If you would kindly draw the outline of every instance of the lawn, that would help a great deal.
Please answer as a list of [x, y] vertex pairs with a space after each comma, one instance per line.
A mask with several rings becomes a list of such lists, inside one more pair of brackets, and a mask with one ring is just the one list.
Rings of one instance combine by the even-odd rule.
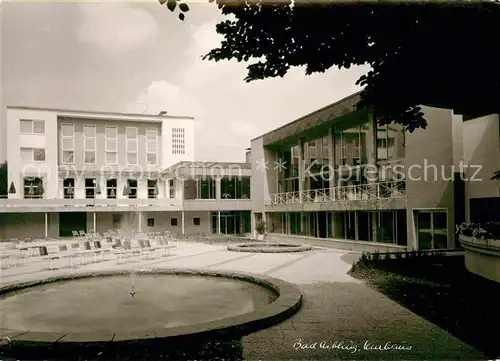
[[500, 331], [498, 327], [500, 319], [500, 284], [484, 279], [469, 272], [465, 269], [463, 256], [433, 256], [408, 253], [405, 258], [391, 259], [382, 259], [376, 255], [370, 259], [363, 258], [354, 266], [350, 273], [353, 277], [363, 280], [387, 296], [408, 309], [442, 328], [492, 358], [498, 358], [500, 354]]

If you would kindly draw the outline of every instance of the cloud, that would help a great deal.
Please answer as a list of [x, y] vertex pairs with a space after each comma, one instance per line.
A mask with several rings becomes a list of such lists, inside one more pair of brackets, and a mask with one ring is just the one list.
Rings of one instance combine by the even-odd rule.
[[355, 83], [359, 76], [367, 71], [368, 67], [353, 68], [346, 70], [332, 69], [324, 73], [305, 76], [303, 68], [294, 68], [283, 78], [268, 79], [249, 83], [242, 82], [247, 72], [245, 63], [201, 61], [201, 56], [220, 44], [222, 37], [215, 32], [215, 22], [207, 22], [190, 26], [191, 40], [188, 47], [181, 53], [185, 61], [184, 65], [176, 70], [175, 80], [154, 80], [148, 87], [146, 98], [144, 90], [137, 98], [136, 103], [147, 102], [148, 114], [153, 110], [168, 110], [170, 114], [194, 115], [196, 119], [196, 152], [200, 160], [219, 161], [240, 161], [244, 159], [245, 148], [249, 147], [251, 139], [359, 90]]
[[77, 30], [80, 41], [96, 45], [109, 55], [114, 56], [128, 52], [140, 46], [154, 43], [158, 37], [159, 31], [158, 25], [154, 17], [144, 10], [126, 2], [118, 2], [116, 3], [84, 3], [80, 4], [84, 19], [81, 25]]

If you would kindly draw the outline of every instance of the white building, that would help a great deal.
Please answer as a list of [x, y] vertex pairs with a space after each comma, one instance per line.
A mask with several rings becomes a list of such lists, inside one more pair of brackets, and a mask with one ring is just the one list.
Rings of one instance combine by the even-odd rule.
[[[168, 229], [181, 234], [218, 232], [238, 233], [249, 227], [250, 211], [250, 167], [245, 164], [222, 164], [194, 163], [194, 118], [177, 116], [90, 112], [22, 107], [7, 107], [7, 130], [6, 134], [9, 194], [7, 200], [0, 200], [0, 226], [2, 239], [26, 237], [48, 237], [69, 236], [75, 230], [104, 232], [110, 229], [123, 229], [156, 231]], [[238, 213], [223, 213], [232, 211], [249, 213], [240, 217]], [[243, 226], [243, 220], [248, 218], [248, 226]]]

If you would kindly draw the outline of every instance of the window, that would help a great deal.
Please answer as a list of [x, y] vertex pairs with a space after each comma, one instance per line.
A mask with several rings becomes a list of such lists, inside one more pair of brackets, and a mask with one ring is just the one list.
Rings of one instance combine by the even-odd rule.
[[24, 180], [24, 198], [27, 199], [43, 198], [44, 191], [43, 186], [43, 181], [41, 178], [37, 177], [25, 177]]
[[177, 226], [178, 222], [177, 223], [177, 218], [171, 218], [171, 226]]
[[201, 179], [197, 181], [197, 198], [200, 199], [215, 199], [216, 197], [216, 183], [215, 179], [210, 178], [208, 179]]
[[387, 160], [404, 156], [404, 128], [400, 129], [397, 125], [385, 125], [377, 128], [377, 156], [378, 160]]
[[96, 198], [95, 197], [96, 180], [93, 178], [86, 178], [85, 181], [85, 198], [90, 199]]
[[158, 186], [158, 182], [159, 181], [155, 180], [148, 179], [147, 183], [148, 189], [148, 198], [151, 199], [157, 198], [159, 191]]
[[22, 161], [33, 162], [43, 162], [46, 160], [45, 149], [43, 148], [22, 148], [20, 149], [21, 159]]
[[75, 190], [74, 187], [75, 187], [75, 183], [74, 178], [67, 178], [63, 180], [63, 190], [64, 198], [67, 199], [73, 199]]
[[158, 151], [158, 133], [156, 129], [147, 129], [146, 132], [146, 142], [147, 164], [150, 165], [157, 165], [158, 163], [157, 155]]
[[117, 127], [113, 126], [105, 126], [105, 164], [116, 165], [117, 163]]
[[116, 199], [117, 189], [117, 180], [115, 179], [108, 179], [106, 182], [106, 188], [107, 198], [110, 199]]
[[341, 144], [341, 155], [342, 165], [347, 165], [348, 149], [347, 144], [347, 140], [344, 135], [342, 135]]
[[61, 135], [61, 163], [72, 164], [74, 163], [75, 140], [74, 142], [74, 124], [61, 124], [61, 129], [60, 133]]
[[312, 162], [317, 158], [317, 154], [316, 141], [312, 141], [311, 143], [310, 141], [308, 145], [309, 149], [309, 157], [311, 162]]
[[121, 224], [121, 214], [113, 214], [112, 217], [112, 227], [113, 229], [117, 229], [120, 228]]
[[200, 224], [201, 222], [199, 217], [193, 217], [193, 225], [196, 226], [200, 226]]
[[184, 128], [172, 128], [172, 154], [178, 155], [185, 154], [185, 132]]
[[126, 127], [126, 139], [127, 165], [138, 165], [138, 127]]
[[129, 190], [128, 194], [128, 198], [132, 199], [136, 199], [137, 197], [137, 184], [138, 184], [137, 180], [129, 179], [127, 182]]
[[232, 178], [222, 178], [220, 182], [221, 192], [221, 198], [224, 199], [235, 199], [236, 197], [236, 190], [235, 183], [236, 179]]
[[84, 125], [84, 164], [96, 164], [96, 125]]
[[237, 189], [237, 198], [242, 199], [250, 199], [250, 188], [251, 190], [250, 181], [250, 177], [244, 177], [239, 181], [239, 185]]
[[418, 243], [419, 249], [444, 249], [448, 248], [448, 218], [446, 210], [434, 210], [424, 210], [414, 211], [414, 217], [416, 218]]
[[169, 179], [169, 197], [170, 199], [174, 199], [175, 197], [175, 182], [172, 178], [170, 181]]
[[20, 122], [20, 132], [23, 134], [45, 134], [45, 121], [43, 120], [31, 120], [21, 119]]
[[147, 218], [147, 227], [154, 227], [154, 218]]

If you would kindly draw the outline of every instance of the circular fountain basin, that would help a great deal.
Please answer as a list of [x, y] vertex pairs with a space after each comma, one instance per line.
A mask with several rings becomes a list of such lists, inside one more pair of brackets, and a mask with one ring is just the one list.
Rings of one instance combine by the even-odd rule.
[[226, 248], [230, 251], [244, 252], [265, 253], [276, 253], [299, 252], [309, 251], [313, 248], [310, 245], [294, 244], [271, 242], [265, 242], [263, 243], [244, 243], [235, 245], [231, 245]]
[[147, 339], [162, 339], [187, 336], [211, 336], [228, 332], [246, 334], [279, 322], [293, 314], [300, 306], [302, 296], [296, 287], [280, 280], [239, 274], [191, 270], [142, 270], [131, 273], [127, 271], [107, 272], [66, 276], [0, 288], [0, 309], [3, 317], [2, 334], [9, 332], [12, 342], [59, 343], [115, 342]]

